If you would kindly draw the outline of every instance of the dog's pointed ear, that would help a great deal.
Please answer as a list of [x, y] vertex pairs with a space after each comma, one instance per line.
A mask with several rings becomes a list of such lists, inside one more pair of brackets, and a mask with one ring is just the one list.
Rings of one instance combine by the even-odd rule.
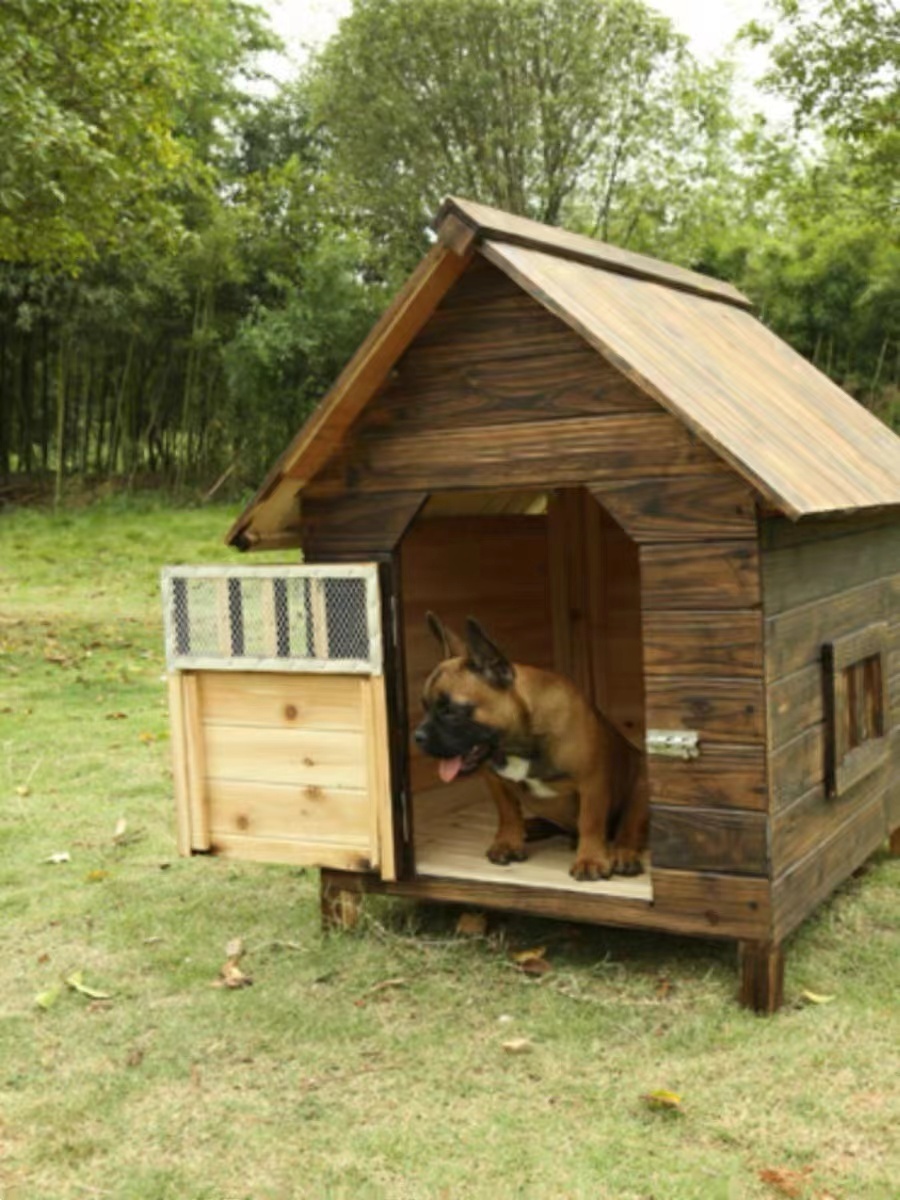
[[429, 610], [426, 614], [427, 626], [442, 648], [443, 658], [464, 657], [468, 652], [465, 644], [461, 638], [451, 630], [445, 627], [437, 616]]
[[469, 662], [473, 669], [495, 687], [505, 689], [512, 685], [514, 678], [514, 671], [512, 665], [500, 649], [491, 641], [477, 621], [468, 617], [466, 624], [466, 634]]

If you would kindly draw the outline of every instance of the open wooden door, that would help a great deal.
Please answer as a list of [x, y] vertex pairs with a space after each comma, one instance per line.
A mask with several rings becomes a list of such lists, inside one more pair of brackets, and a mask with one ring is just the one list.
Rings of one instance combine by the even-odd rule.
[[166, 568], [162, 574], [179, 852], [212, 853], [235, 858], [374, 872], [389, 880], [396, 878], [383, 656], [381, 609], [377, 565], [246, 567], [205, 566]]

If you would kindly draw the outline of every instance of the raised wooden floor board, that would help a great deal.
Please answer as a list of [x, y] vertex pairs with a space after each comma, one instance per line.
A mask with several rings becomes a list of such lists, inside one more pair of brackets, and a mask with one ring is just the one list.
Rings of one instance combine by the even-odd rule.
[[645, 874], [635, 877], [616, 877], [595, 882], [577, 882], [568, 874], [574, 855], [573, 841], [566, 835], [529, 843], [527, 861], [503, 866], [492, 863], [486, 857], [486, 851], [492, 840], [496, 829], [495, 809], [485, 786], [480, 780], [472, 779], [420, 793], [414, 799], [415, 860], [417, 876], [423, 876], [504, 884], [539, 889], [570, 890], [581, 895], [614, 896], [623, 899], [651, 902], [653, 897], [649, 872], [649, 858], [645, 863]]

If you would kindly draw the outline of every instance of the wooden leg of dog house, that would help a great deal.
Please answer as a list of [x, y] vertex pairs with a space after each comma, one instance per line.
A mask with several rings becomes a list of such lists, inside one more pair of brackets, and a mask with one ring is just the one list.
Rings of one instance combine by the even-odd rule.
[[323, 868], [320, 879], [320, 908], [323, 933], [333, 930], [353, 930], [358, 924], [361, 912], [362, 894], [359, 890], [348, 890], [343, 872], [329, 872]]
[[891, 856], [900, 857], [900, 826], [890, 834], [889, 843], [889, 849]]
[[783, 1001], [784, 953], [782, 945], [767, 942], [739, 941], [738, 947], [740, 984], [739, 991], [739, 1000], [742, 1005], [760, 1013], [773, 1013], [779, 1009]]

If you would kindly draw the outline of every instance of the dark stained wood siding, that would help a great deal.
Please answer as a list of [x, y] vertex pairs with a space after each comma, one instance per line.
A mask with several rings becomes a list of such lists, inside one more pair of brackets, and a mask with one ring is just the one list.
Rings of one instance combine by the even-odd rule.
[[[544, 565], [549, 588], [554, 662], [584, 689], [627, 737], [641, 746], [646, 727], [698, 730], [703, 754], [693, 763], [655, 758], [649, 765], [654, 872], [711, 872], [736, 879], [767, 875], [765, 721], [755, 495], [682, 426], [560, 322], [493, 268], [481, 263], [457, 283], [401, 360], [387, 385], [361, 416], [342, 450], [304, 492], [307, 505], [353, 506], [353, 536], [371, 499], [373, 528], [381, 519], [379, 507], [403, 514], [402, 497], [469, 489], [548, 489], [554, 492], [546, 525], [549, 537]], [[402, 547], [410, 695], [415, 697], [433, 653], [417, 630], [426, 604], [450, 616], [478, 615], [489, 628], [524, 620], [525, 608], [515, 597], [517, 569], [501, 555], [484, 564], [477, 531], [484, 528], [487, 546], [502, 544], [488, 523], [417, 520]], [[538, 646], [517, 645], [512, 628], [503, 642], [524, 661], [540, 661]], [[503, 588], [511, 613], [503, 615]]]
[[[900, 739], [897, 735], [897, 708], [900, 703], [900, 678], [896, 658], [900, 620], [900, 519], [886, 513], [878, 517], [792, 523], [780, 518], [766, 518], [761, 527], [763, 593], [765, 605], [765, 652], [768, 683], [768, 737], [772, 794], [771, 845], [774, 886], [774, 921], [779, 938], [788, 932], [864, 860], [889, 830], [900, 824]], [[880, 621], [889, 622], [890, 644], [886, 666], [894, 714], [889, 761], [838, 796], [828, 797], [825, 786], [826, 738], [822, 645]]]
[[[344, 445], [304, 491], [304, 500], [469, 488], [560, 487], [629, 480], [635, 483], [690, 474], [688, 489], [701, 488], [708, 504], [714, 504], [715, 484], [704, 489], [703, 477], [712, 476], [721, 483], [732, 478], [711, 451], [551, 314], [493, 267], [477, 259], [402, 357], [380, 395], [371, 401], [346, 437]], [[735, 537], [742, 536], [746, 520], [731, 511], [742, 499], [725, 483], [726, 498], [719, 500]], [[623, 505], [646, 510], [645, 522], [654, 526], [654, 500], [634, 494], [622, 500]], [[682, 511], [693, 510], [683, 487], [676, 502]]]

